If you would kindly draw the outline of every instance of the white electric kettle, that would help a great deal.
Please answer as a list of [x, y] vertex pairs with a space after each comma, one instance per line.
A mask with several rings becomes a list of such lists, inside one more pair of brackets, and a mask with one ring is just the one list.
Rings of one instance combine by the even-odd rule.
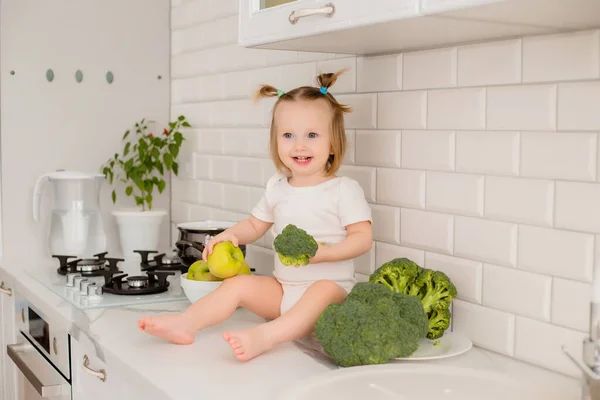
[[104, 175], [98, 174], [90, 174], [74, 171], [59, 170], [42, 175], [37, 181], [34, 188], [33, 205], [33, 215], [35, 222], [39, 221], [41, 195], [47, 181], [52, 186], [54, 196], [48, 240], [48, 246], [51, 255], [69, 255], [84, 258], [89, 258], [106, 250], [106, 238], [103, 227], [99, 204], [99, 197], [100, 187], [104, 179]]

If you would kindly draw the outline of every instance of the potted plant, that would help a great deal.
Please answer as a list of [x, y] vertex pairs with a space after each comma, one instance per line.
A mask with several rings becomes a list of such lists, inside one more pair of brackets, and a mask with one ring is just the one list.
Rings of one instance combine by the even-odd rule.
[[[135, 256], [134, 250], [156, 250], [159, 242], [160, 227], [167, 211], [163, 209], [153, 209], [153, 202], [156, 190], [160, 194], [164, 191], [166, 184], [164, 177], [166, 173], [171, 171], [177, 176], [179, 167], [176, 161], [184, 138], [180, 131], [182, 127], [191, 127], [182, 114], [174, 121], [168, 123], [168, 128], [164, 128], [161, 134], [154, 135], [148, 127], [155, 122], [143, 119], [135, 124], [134, 129], [126, 131], [123, 136], [123, 149], [121, 153], [117, 153], [102, 165], [102, 171], [109, 183], [124, 183], [124, 194], [134, 199], [137, 207], [113, 211], [119, 230], [121, 249], [125, 258]], [[111, 194], [113, 203], [117, 202], [117, 192], [114, 188]]]

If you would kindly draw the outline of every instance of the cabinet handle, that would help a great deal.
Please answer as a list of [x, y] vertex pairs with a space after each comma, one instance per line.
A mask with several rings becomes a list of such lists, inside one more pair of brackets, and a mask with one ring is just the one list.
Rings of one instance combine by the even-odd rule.
[[327, 17], [332, 17], [335, 11], [335, 7], [333, 3], [327, 3], [324, 7], [320, 8], [310, 8], [294, 11], [293, 10], [289, 16], [289, 22], [292, 24], [296, 24], [299, 19], [308, 16], [314, 15], [321, 14]]
[[97, 371], [90, 368], [89, 367], [89, 359], [87, 355], [84, 355], [83, 362], [83, 368], [84, 372], [88, 374], [96, 377], [102, 381], [102, 382], [106, 382], [107, 377], [107, 373], [104, 369], [100, 369]]
[[12, 289], [4, 287], [4, 282], [1, 282], [0, 285], [0, 293], [3, 293], [9, 295], [7, 296], [12, 296]]

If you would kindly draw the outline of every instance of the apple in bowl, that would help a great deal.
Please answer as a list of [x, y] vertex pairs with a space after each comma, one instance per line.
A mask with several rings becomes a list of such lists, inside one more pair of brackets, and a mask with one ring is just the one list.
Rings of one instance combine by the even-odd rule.
[[192, 303], [205, 296], [218, 288], [225, 279], [229, 279], [239, 274], [251, 274], [250, 268], [244, 259], [240, 249], [234, 246], [229, 242], [222, 242], [215, 245], [213, 252], [208, 258], [207, 262], [200, 260], [196, 261], [189, 267], [188, 272], [181, 275], [180, 279], [182, 288], [188, 299]]

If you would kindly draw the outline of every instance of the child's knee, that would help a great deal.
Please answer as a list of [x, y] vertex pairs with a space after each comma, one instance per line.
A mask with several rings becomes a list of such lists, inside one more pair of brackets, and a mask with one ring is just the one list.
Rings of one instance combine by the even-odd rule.
[[241, 288], [245, 287], [249, 284], [252, 279], [250, 275], [242, 274], [241, 275], [237, 275], [233, 277], [225, 279], [222, 283], [222, 285], [227, 285], [225, 286], [232, 287]]
[[331, 295], [335, 299], [333, 300], [342, 301], [346, 298], [347, 294], [346, 290], [339, 285], [339, 284], [334, 281], [330, 280], [320, 280], [310, 285], [317, 290], [325, 292]]

